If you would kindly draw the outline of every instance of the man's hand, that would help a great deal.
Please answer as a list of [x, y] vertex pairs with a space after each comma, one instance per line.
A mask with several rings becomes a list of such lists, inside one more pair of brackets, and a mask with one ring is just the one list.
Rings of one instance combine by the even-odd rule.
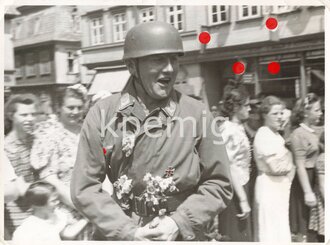
[[158, 237], [162, 235], [162, 232], [160, 230], [156, 229], [151, 229], [149, 228], [149, 224], [148, 224], [143, 227], [138, 228], [135, 233], [134, 236], [134, 240], [137, 241], [150, 241], [154, 238]]
[[177, 225], [173, 219], [168, 216], [164, 216], [162, 217], [156, 217], [148, 224], [151, 229], [160, 231], [160, 235], [156, 237], [155, 237], [151, 240], [160, 241], [174, 241], [178, 235], [179, 234], [179, 230]]

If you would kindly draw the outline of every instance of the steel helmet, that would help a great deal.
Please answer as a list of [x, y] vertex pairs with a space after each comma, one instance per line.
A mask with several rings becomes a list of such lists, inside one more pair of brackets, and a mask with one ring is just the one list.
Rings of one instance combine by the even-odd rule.
[[136, 26], [129, 30], [126, 36], [124, 46], [124, 60], [132, 58], [137, 58], [157, 54], [176, 53], [183, 56], [183, 46], [181, 37], [178, 31], [172, 25], [165, 22], [148, 22], [146, 23], [142, 23]]

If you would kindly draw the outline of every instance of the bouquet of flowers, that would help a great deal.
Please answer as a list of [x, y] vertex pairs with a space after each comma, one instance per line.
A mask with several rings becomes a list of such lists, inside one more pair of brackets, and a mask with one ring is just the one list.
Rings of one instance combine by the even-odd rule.
[[[158, 213], [159, 217], [165, 215], [166, 211], [166, 207], [167, 196], [164, 194], [167, 192], [174, 192], [178, 190], [172, 177], [171, 176], [173, 173], [174, 169], [170, 167], [166, 172], [165, 177], [153, 176], [149, 173], [145, 174], [143, 181], [146, 182], [146, 188], [139, 197], [135, 197], [134, 204], [145, 210], [147, 212]], [[128, 179], [127, 175], [123, 175], [114, 183], [114, 187], [115, 193], [117, 197], [120, 202], [120, 205], [124, 211], [130, 210], [130, 205], [134, 197], [132, 190], [132, 179]]]
[[153, 177], [150, 173], [148, 173], [144, 176], [143, 181], [146, 182], [146, 187], [145, 191], [141, 194], [140, 199], [144, 200], [149, 208], [153, 211], [159, 210], [158, 211], [158, 215], [161, 216], [165, 214], [166, 210], [167, 209], [161, 208], [160, 209], [162, 202], [166, 202], [166, 197], [165, 193], [166, 191], [173, 192], [178, 191], [178, 188], [176, 187], [172, 177], [168, 177], [164, 178], [157, 176]]
[[119, 201], [120, 201], [120, 205], [124, 211], [130, 209], [130, 200], [133, 199], [133, 193], [131, 192], [132, 188], [132, 179], [127, 179], [129, 178], [125, 175], [123, 175], [115, 182], [113, 186], [115, 190], [116, 195]]

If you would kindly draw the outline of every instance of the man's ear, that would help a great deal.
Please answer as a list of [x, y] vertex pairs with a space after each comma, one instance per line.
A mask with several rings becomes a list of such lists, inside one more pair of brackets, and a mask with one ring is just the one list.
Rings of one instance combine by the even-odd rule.
[[134, 75], [132, 76], [137, 77], [138, 71], [137, 73], [137, 68], [135, 60], [131, 59], [127, 59], [129, 60], [125, 60], [125, 63], [131, 75]]

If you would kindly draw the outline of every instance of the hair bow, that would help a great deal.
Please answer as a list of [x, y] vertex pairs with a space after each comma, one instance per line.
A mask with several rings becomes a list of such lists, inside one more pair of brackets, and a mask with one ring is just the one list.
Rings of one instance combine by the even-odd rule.
[[78, 84], [80, 83], [74, 85], [68, 86], [68, 89], [71, 89], [76, 90], [82, 94], [85, 95], [87, 94], [87, 90], [86, 87], [81, 84]]

